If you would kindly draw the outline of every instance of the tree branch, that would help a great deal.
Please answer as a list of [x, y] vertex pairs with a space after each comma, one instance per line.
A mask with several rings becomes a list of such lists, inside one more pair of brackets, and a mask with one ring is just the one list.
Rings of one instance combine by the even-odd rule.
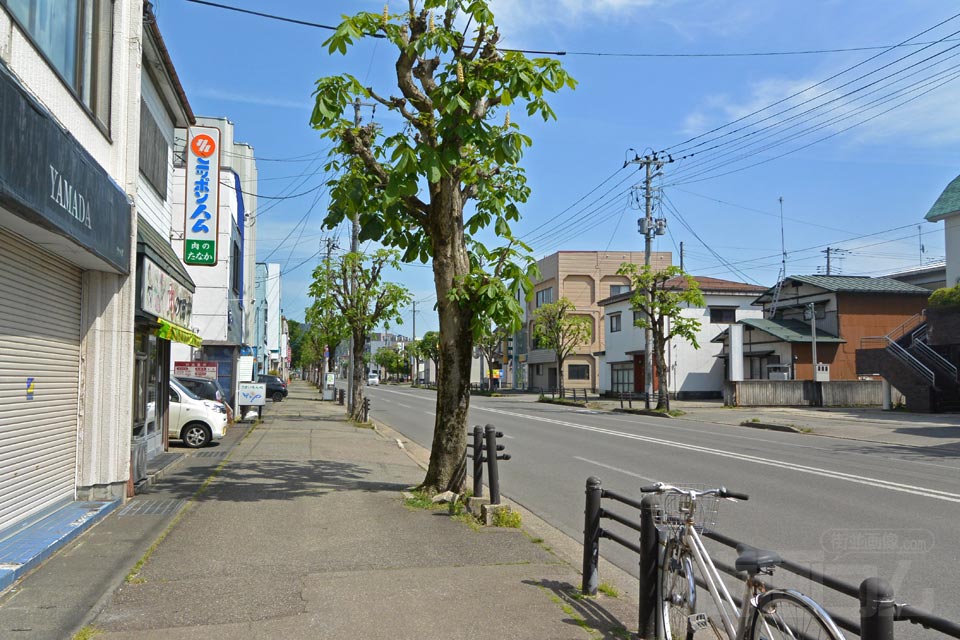
[[[352, 129], [344, 129], [343, 138], [349, 146], [354, 155], [360, 158], [369, 171], [374, 174], [380, 183], [380, 187], [385, 189], [390, 180], [386, 169], [375, 157], [371, 149], [372, 138], [373, 134], [372, 129], [365, 127], [356, 131]], [[402, 200], [408, 207], [407, 214], [420, 224], [426, 224], [429, 206], [416, 196], [402, 196]]]
[[381, 97], [374, 91], [372, 87], [365, 88], [369, 94], [374, 100], [390, 109], [398, 111], [405, 119], [414, 124], [418, 124], [418, 119], [414, 114], [405, 108], [407, 103], [406, 99], [392, 96], [388, 99]]

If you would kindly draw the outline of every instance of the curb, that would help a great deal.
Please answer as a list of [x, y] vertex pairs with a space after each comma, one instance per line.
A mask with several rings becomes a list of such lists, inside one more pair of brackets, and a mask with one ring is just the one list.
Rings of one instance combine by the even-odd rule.
[[773, 423], [754, 422], [748, 421], [742, 421], [739, 426], [775, 431], [802, 434], [806, 432], [793, 426]]
[[646, 409], [614, 408], [608, 411], [615, 413], [636, 415], [643, 415], [653, 417], [659, 417], [673, 419], [676, 417], [663, 412]]

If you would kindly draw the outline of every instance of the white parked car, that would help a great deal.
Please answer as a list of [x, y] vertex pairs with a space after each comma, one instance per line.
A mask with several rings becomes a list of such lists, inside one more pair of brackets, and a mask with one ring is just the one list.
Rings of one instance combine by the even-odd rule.
[[367, 386], [379, 386], [379, 377], [378, 373], [372, 372], [367, 375]]
[[215, 439], [219, 440], [224, 437], [227, 425], [227, 412], [225, 406], [220, 402], [202, 399], [171, 378], [169, 392], [170, 397], [169, 410], [169, 436], [174, 439], [180, 439], [186, 447], [199, 448], [205, 446]]

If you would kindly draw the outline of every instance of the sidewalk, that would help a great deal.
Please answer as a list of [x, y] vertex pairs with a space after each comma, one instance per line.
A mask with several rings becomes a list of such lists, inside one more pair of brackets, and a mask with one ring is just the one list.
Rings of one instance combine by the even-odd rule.
[[[542, 544], [515, 529], [474, 529], [439, 512], [404, 507], [401, 492], [422, 480], [423, 470], [388, 436], [344, 422], [341, 406], [316, 401], [317, 393], [303, 383], [294, 383], [287, 401], [266, 407], [265, 420], [216, 462], [223, 467], [196, 497], [191, 489], [217, 468], [184, 465], [144, 495], [181, 502], [167, 534], [138, 571], [123, 579], [138, 560], [137, 548], [117, 549], [138, 533], [117, 526], [137, 519], [123, 516], [123, 507], [22, 582], [16, 595], [0, 598], [0, 636], [18, 638], [64, 638], [84, 624], [104, 639], [269, 638], [541, 638], [576, 639], [628, 637], [623, 627], [636, 631], [636, 605], [625, 598], [577, 599], [578, 572]], [[57, 612], [73, 611], [73, 627], [49, 625], [51, 602]], [[164, 524], [139, 537], [142, 555], [163, 531]], [[98, 564], [107, 560], [117, 567], [110, 577], [91, 578]]]

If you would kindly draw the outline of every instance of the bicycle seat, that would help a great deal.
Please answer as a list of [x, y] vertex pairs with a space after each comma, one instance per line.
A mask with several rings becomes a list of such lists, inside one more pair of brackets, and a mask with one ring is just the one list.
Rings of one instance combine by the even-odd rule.
[[737, 545], [737, 551], [739, 555], [735, 562], [735, 566], [738, 571], [745, 571], [751, 574], [755, 574], [764, 569], [777, 566], [782, 563], [782, 559], [777, 552], [755, 548], [743, 544]]

